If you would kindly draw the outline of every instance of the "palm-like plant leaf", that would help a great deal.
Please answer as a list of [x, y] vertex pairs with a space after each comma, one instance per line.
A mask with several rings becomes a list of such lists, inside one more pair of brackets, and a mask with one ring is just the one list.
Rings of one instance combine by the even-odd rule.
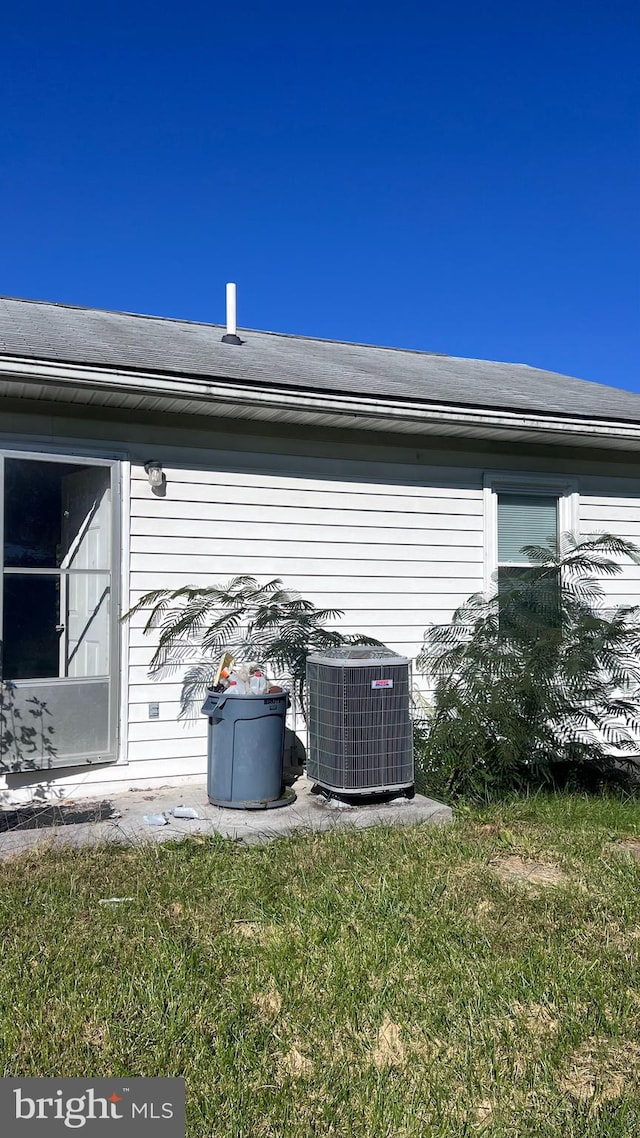
[[553, 785], [568, 776], [617, 778], [640, 751], [634, 729], [640, 725], [640, 608], [625, 606], [608, 613], [601, 581], [621, 573], [625, 558], [640, 564], [640, 549], [613, 534], [596, 535], [582, 542], [567, 533], [556, 547], [527, 546], [523, 551], [530, 564], [487, 599], [476, 594], [461, 606], [447, 625], [429, 628], [417, 665], [430, 676], [434, 689], [433, 710], [420, 735], [421, 758], [432, 780], [431, 789], [454, 793], [470, 792], [486, 799], [496, 792], [537, 784]]
[[259, 662], [273, 678], [293, 687], [303, 710], [306, 662], [309, 653], [348, 643], [380, 644], [378, 640], [364, 636], [348, 636], [325, 626], [343, 616], [341, 610], [321, 608], [285, 587], [279, 578], [260, 584], [252, 576], [240, 575], [223, 585], [200, 587], [184, 586], [176, 590], [155, 590], [144, 595], [123, 619], [145, 612], [144, 633], [158, 632], [157, 644], [150, 663], [150, 674], [155, 677], [179, 672], [183, 675], [180, 717], [195, 714], [215, 671], [216, 661], [223, 652], [229, 651], [239, 663]]

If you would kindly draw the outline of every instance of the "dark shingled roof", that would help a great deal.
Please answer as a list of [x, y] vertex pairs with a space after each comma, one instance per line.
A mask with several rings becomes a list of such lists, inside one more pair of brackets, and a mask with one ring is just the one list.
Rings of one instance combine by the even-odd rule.
[[170, 374], [177, 376], [218, 379], [274, 386], [286, 389], [367, 396], [493, 409], [640, 422], [640, 395], [524, 365], [494, 362], [241, 329], [242, 346], [222, 344], [222, 326], [0, 297], [0, 354], [59, 362]]

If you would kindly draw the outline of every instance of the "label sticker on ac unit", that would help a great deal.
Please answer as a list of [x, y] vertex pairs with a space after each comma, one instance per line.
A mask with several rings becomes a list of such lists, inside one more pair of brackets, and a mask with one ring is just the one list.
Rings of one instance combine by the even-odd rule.
[[386, 688], [393, 688], [393, 679], [379, 679], [371, 681], [371, 689]]

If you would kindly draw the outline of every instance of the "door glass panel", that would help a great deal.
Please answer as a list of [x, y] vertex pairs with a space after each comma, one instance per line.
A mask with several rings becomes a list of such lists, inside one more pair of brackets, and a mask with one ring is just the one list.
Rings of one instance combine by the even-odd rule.
[[110, 473], [106, 467], [6, 458], [5, 464], [4, 508], [5, 512], [4, 553], [4, 567], [27, 568], [57, 568], [108, 569], [110, 550]]
[[4, 680], [33, 679], [59, 676], [60, 635], [59, 627], [60, 597], [60, 580], [58, 575], [14, 575], [6, 574], [4, 579], [3, 602], [4, 621], [3, 640], [3, 676]]
[[87, 570], [108, 569], [110, 562], [110, 522], [111, 516], [109, 482], [109, 470], [99, 467], [89, 467], [70, 469], [65, 467], [65, 472], [61, 477], [61, 567]]
[[72, 572], [52, 575], [6, 573], [4, 580], [4, 643], [3, 676], [7, 680], [107, 676], [109, 671], [110, 585], [109, 574]]

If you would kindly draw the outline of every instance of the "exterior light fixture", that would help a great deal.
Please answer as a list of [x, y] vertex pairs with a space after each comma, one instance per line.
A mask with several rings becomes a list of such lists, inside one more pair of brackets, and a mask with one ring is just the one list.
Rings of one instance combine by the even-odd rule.
[[149, 483], [152, 489], [158, 489], [163, 486], [165, 479], [161, 463], [155, 460], [151, 460], [144, 463], [144, 469], [147, 475]]

